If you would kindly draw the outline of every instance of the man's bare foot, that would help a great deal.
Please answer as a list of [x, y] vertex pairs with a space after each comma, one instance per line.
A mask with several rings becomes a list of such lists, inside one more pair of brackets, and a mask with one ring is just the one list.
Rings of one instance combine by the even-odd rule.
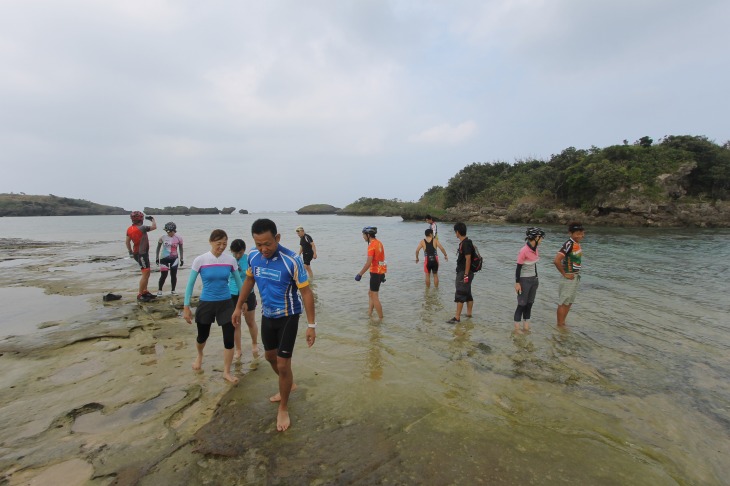
[[515, 333], [513, 334], [523, 334], [523, 333], [522, 329], [518, 328], [515, 328], [513, 332]]
[[[273, 402], [279, 402], [281, 401], [281, 397], [280, 393], [276, 393], [274, 396], [270, 397], [270, 401]], [[291, 393], [292, 392], [297, 389], [297, 385], [295, 384], [293, 384], [291, 389]]]
[[258, 358], [259, 356], [259, 349], [257, 344], [253, 344], [252, 347], [252, 352], [253, 358]]
[[288, 429], [291, 424], [290, 418], [288, 412], [289, 411], [283, 411], [279, 410], [277, 416], [277, 431], [284, 431]]
[[224, 373], [224, 375], [223, 375], [225, 380], [232, 384], [237, 384], [239, 380], [239, 378], [234, 376], [230, 374]]
[[198, 356], [192, 365], [192, 369], [197, 371], [201, 369], [202, 365], [203, 357], [202, 355], [198, 355]]
[[240, 349], [236, 349], [233, 356], [233, 359], [236, 360], [236, 361], [241, 359], [242, 353]]

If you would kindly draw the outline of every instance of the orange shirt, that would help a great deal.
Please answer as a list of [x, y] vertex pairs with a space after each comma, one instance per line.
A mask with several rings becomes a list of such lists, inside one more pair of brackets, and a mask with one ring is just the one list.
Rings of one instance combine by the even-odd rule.
[[367, 253], [368, 257], [372, 256], [372, 260], [370, 268], [370, 272], [373, 273], [383, 274], [386, 273], [385, 266], [385, 255], [383, 246], [381, 242], [377, 239], [373, 238], [369, 244]]

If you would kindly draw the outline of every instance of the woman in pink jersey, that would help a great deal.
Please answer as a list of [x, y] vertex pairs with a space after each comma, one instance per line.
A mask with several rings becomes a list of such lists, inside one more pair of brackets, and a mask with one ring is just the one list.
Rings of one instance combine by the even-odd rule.
[[177, 234], [175, 222], [167, 222], [164, 227], [166, 234], [159, 238], [156, 253], [156, 263], [160, 268], [160, 278], [158, 284], [158, 289], [157, 296], [162, 296], [162, 289], [169, 272], [171, 279], [171, 294], [176, 296], [177, 272], [178, 268], [183, 265], [183, 239]]
[[523, 332], [529, 332], [531, 312], [532, 306], [535, 300], [537, 289], [539, 284], [536, 266], [539, 259], [538, 246], [545, 236], [545, 232], [541, 228], [534, 227], [526, 229], [526, 243], [522, 248], [518, 254], [515, 278], [516, 282], [514, 287], [517, 294], [517, 308], [514, 315], [514, 332], [520, 334]]

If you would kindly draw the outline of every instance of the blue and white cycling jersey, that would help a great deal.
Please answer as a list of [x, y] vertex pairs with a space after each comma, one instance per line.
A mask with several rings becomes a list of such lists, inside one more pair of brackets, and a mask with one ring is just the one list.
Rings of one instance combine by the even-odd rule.
[[258, 250], [251, 250], [248, 257], [248, 267], [246, 275], [254, 278], [258, 288], [262, 303], [262, 312], [265, 317], [274, 318], [298, 314], [302, 313], [302, 301], [297, 290], [309, 285], [308, 277], [300, 257], [291, 250], [279, 245], [276, 251], [270, 259], [266, 259]]

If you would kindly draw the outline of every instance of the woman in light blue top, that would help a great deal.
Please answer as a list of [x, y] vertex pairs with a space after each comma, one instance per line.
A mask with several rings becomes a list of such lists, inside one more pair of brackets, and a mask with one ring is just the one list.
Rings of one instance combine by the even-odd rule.
[[211, 234], [209, 240], [211, 251], [197, 257], [193, 262], [185, 294], [183, 316], [186, 321], [191, 325], [193, 316], [189, 305], [197, 276], [201, 276], [203, 286], [198, 307], [195, 314], [195, 320], [198, 330], [196, 345], [198, 355], [192, 366], [194, 370], [200, 370], [202, 366], [204, 346], [209, 336], [212, 324], [215, 320], [223, 330], [224, 350], [224, 379], [233, 384], [238, 383], [238, 378], [231, 374], [231, 365], [233, 360], [235, 327], [232, 321], [232, 315], [235, 307], [231, 301], [231, 297], [228, 282], [232, 274], [239, 288], [242, 284], [238, 269], [238, 262], [229, 254], [223, 254], [227, 247], [227, 235], [224, 230], [216, 229]]

